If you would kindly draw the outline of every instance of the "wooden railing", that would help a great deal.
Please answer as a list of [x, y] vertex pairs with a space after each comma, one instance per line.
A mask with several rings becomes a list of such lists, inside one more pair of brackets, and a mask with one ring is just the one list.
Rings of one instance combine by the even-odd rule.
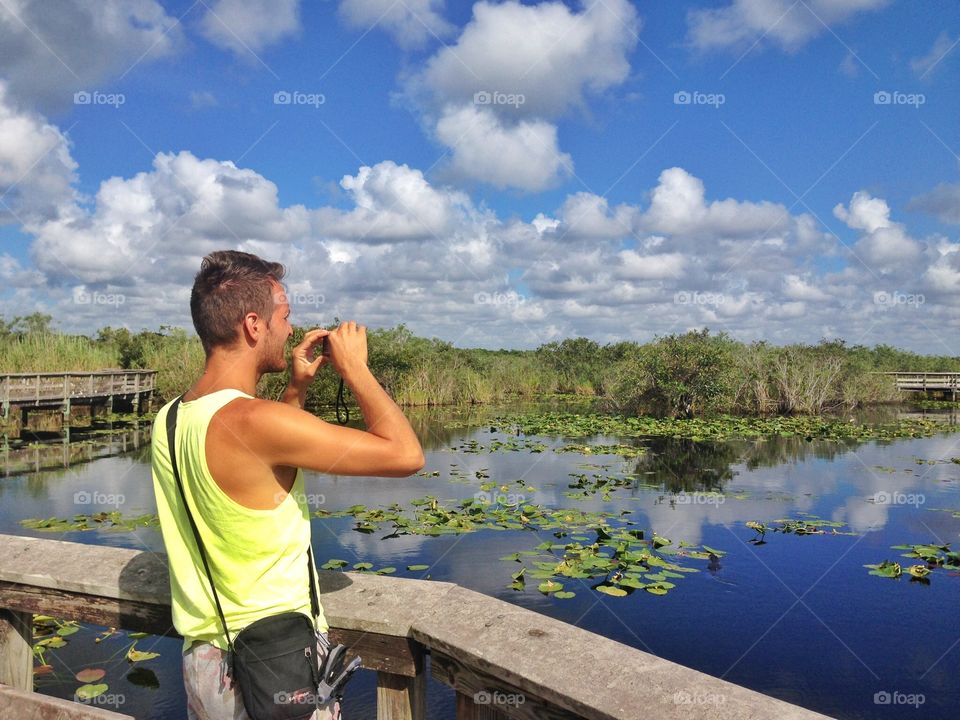
[[126, 396], [150, 392], [155, 390], [156, 370], [117, 370], [116, 371], [0, 374], [0, 400], [6, 405], [38, 405], [66, 400], [85, 400], [115, 396]]
[[893, 376], [898, 390], [911, 391], [943, 391], [955, 393], [960, 389], [960, 372], [917, 372], [898, 371], [881, 373], [886, 375]]
[[[344, 643], [363, 658], [363, 667], [377, 672], [377, 720], [426, 720], [425, 658], [429, 654], [432, 677], [456, 690], [456, 720], [496, 720], [502, 718], [585, 718], [603, 720], [653, 717], [667, 720], [773, 718], [789, 720], [810, 720], [824, 716], [668, 661], [563, 622], [450, 583], [385, 577], [362, 573], [320, 572], [321, 598], [332, 641]], [[0, 534], [0, 684], [0, 709], [0, 717], [115, 719], [126, 716], [75, 703], [69, 714], [61, 714], [65, 702], [32, 693], [31, 612], [154, 634], [176, 636], [171, 621], [168, 569], [164, 554]]]

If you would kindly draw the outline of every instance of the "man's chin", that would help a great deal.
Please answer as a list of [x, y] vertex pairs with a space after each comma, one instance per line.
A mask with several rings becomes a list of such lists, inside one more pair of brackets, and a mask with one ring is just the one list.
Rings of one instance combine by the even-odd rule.
[[288, 366], [288, 361], [284, 358], [272, 363], [266, 366], [261, 372], [264, 374], [284, 372]]

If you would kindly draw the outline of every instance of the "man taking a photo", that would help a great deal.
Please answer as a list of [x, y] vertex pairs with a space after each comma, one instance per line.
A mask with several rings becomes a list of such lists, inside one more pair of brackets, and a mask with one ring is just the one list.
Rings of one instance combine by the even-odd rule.
[[[181, 398], [176, 425], [176, 459], [182, 482], [203, 545], [231, 637], [257, 619], [294, 610], [312, 617], [306, 547], [310, 544], [310, 510], [306, 503], [302, 468], [330, 474], [405, 477], [424, 467], [423, 450], [406, 417], [367, 368], [366, 328], [350, 320], [333, 330], [312, 329], [294, 349], [290, 380], [280, 402], [255, 398], [256, 385], [264, 373], [286, 371], [285, 345], [293, 333], [289, 320], [290, 308], [280, 283], [285, 273], [283, 266], [240, 251], [217, 251], [204, 258], [191, 293], [191, 315], [206, 354], [204, 372]], [[239, 688], [226, 677], [227, 644], [212, 592], [173, 473], [165, 428], [170, 402], [156, 416], [152, 439], [152, 473], [162, 534], [170, 565], [173, 625], [184, 638], [183, 669], [190, 720], [247, 720]], [[331, 364], [357, 399], [366, 425], [366, 431], [330, 424], [303, 410], [307, 390], [320, 368]], [[339, 719], [339, 703], [332, 701], [314, 712], [315, 720]], [[328, 628], [321, 607], [318, 628], [324, 637]], [[317, 651], [326, 652], [326, 637]], [[327, 354], [319, 351], [326, 338]]]

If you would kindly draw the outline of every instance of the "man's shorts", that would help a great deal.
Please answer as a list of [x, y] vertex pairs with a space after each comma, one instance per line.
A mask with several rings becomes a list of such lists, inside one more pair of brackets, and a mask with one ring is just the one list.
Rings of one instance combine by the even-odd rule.
[[[187, 720], [251, 720], [244, 707], [240, 690], [227, 675], [226, 653], [208, 642], [195, 641], [183, 655], [182, 667], [187, 699]], [[339, 701], [333, 701], [316, 709], [310, 720], [342, 720]], [[318, 642], [318, 656], [322, 662], [325, 657], [328, 644], [327, 633], [321, 633], [321, 638]]]

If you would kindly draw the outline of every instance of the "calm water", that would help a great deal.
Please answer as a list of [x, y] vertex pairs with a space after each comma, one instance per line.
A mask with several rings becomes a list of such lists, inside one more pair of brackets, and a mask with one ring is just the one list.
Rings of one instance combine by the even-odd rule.
[[[307, 489], [318, 508], [333, 510], [360, 503], [372, 507], [407, 502], [428, 494], [451, 500], [472, 497], [479, 489], [478, 470], [507, 485], [520, 478], [535, 488], [526, 501], [548, 506], [630, 512], [638, 526], [672, 539], [726, 550], [719, 564], [688, 560], [702, 572], [687, 574], [665, 597], [636, 592], [624, 598], [607, 597], [569, 578], [562, 581], [577, 597], [565, 601], [542, 595], [531, 581], [522, 593], [507, 588], [517, 565], [497, 558], [554, 539], [549, 533], [489, 531], [440, 538], [417, 536], [380, 539], [387, 531], [364, 535], [352, 529], [353, 518], [313, 520], [314, 548], [319, 563], [330, 557], [395, 566], [403, 577], [424, 576], [404, 569], [409, 564], [430, 564], [430, 578], [450, 581], [577, 625], [676, 662], [840, 718], [954, 718], [960, 697], [960, 578], [938, 569], [929, 584], [872, 577], [862, 565], [888, 559], [912, 564], [890, 545], [918, 543], [957, 543], [960, 520], [937, 508], [960, 510], [960, 466], [948, 461], [960, 453], [960, 433], [888, 442], [808, 442], [794, 438], [702, 443], [668, 439], [625, 440], [648, 448], [640, 458], [546, 452], [464, 452], [464, 443], [511, 439], [509, 435], [490, 431], [487, 416], [505, 409], [410, 413], [428, 454], [425, 471], [439, 471], [439, 477], [389, 479], [307, 476]], [[78, 505], [75, 498], [115, 496], [124, 515], [154, 512], [146, 424], [138, 434], [131, 430], [92, 442], [28, 451], [7, 448], [5, 477], [0, 478], [0, 532], [55, 537], [21, 528], [19, 520], [116, 509], [109, 505]], [[47, 653], [58, 674], [37, 678], [38, 691], [69, 698], [78, 685], [66, 668], [104, 667], [116, 710], [144, 719], [171, 720], [185, 716], [178, 640], [143, 638], [136, 648], [161, 652], [161, 657], [140, 664], [154, 671], [159, 688], [137, 686], [126, 679], [131, 667], [123, 657], [131, 642], [122, 632], [95, 644], [100, 629], [89, 627], [70, 637], [67, 647]], [[767, 533], [765, 545], [754, 545], [745, 521], [771, 522], [801, 512], [844, 523], [856, 535], [806, 536]], [[608, 501], [564, 497], [572, 473], [636, 474], [648, 486], [615, 490]], [[159, 529], [146, 528], [131, 532], [71, 532], [61, 538], [72, 541], [162, 551]], [[375, 673], [363, 671], [352, 681], [343, 716], [348, 720], [374, 718]], [[430, 681], [430, 717], [453, 717], [453, 691]], [[675, 493], [723, 489], [724, 502], [671, 503]], [[922, 695], [923, 705], [876, 704], [875, 694]], [[922, 504], [887, 505], [870, 502], [878, 492], [923, 499]], [[55, 469], [36, 469], [66, 459], [81, 463]], [[566, 444], [564, 438], [542, 438], [549, 446]], [[618, 438], [596, 437], [589, 442], [617, 443]], [[453, 468], [470, 480], [450, 481]]]

